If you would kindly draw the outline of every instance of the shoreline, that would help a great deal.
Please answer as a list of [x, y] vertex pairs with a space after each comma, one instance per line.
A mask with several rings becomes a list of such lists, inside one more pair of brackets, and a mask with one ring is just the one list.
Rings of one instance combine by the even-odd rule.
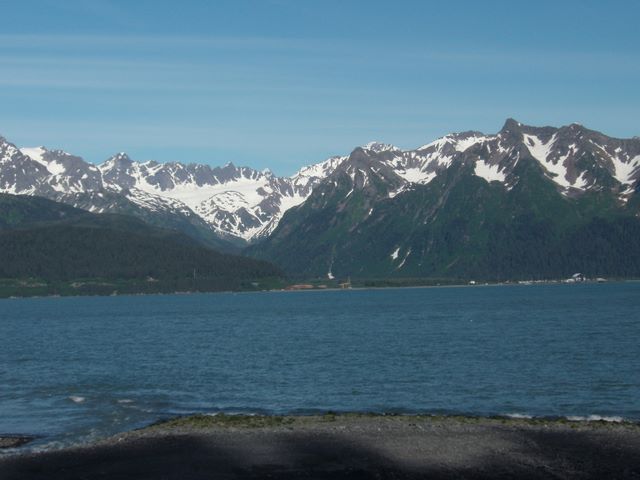
[[640, 279], [634, 278], [626, 279], [609, 279], [605, 282], [598, 282], [594, 280], [590, 280], [579, 282], [569, 283], [562, 280], [495, 282], [479, 282], [474, 284], [462, 283], [427, 285], [416, 284], [412, 285], [356, 286], [345, 288], [332, 287], [326, 288], [292, 289], [287, 288], [263, 290], [227, 290], [205, 291], [186, 291], [143, 293], [121, 293], [104, 295], [94, 294], [80, 294], [66, 295], [56, 294], [46, 295], [0, 296], [0, 300], [46, 299], [54, 298], [127, 297], [150, 296], [180, 296], [222, 294], [272, 293], [326, 292], [383, 290], [400, 289], [425, 289], [458, 288], [505, 287], [525, 287], [551, 285], [564, 285], [571, 286], [582, 285], [632, 283], [639, 283]]
[[350, 413], [304, 416], [227, 415], [223, 414], [180, 417], [156, 423], [90, 444], [49, 451], [18, 453], [0, 458], [0, 471], [3, 479], [122, 478], [213, 478], [293, 478], [546, 478], [553, 476], [564, 478], [637, 478], [640, 474], [640, 423], [538, 418], [487, 417]]

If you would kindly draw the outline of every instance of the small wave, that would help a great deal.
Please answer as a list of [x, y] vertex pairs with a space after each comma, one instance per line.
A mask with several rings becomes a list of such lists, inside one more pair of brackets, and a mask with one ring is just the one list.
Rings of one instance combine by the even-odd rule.
[[118, 398], [117, 403], [122, 404], [130, 404], [134, 402], [132, 399], [128, 399], [124, 398], [126, 399], [119, 399]]
[[86, 399], [85, 397], [79, 396], [69, 396], [68, 399], [75, 403], [81, 403], [85, 401]]
[[586, 416], [566, 416], [567, 420], [574, 421], [597, 421], [619, 423], [626, 421], [622, 416], [611, 416], [591, 415]]
[[535, 418], [531, 415], [519, 413], [509, 413], [505, 414], [506, 417], [516, 419], [531, 419]]
[[251, 411], [247, 412], [237, 411], [216, 411], [214, 412], [205, 412], [201, 415], [214, 417], [217, 416], [240, 416], [251, 417], [265, 415]]

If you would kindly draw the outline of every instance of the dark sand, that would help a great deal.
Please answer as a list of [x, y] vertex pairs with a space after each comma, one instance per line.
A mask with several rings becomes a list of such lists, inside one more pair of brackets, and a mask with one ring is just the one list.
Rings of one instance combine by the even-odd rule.
[[118, 436], [91, 446], [42, 453], [18, 455], [0, 460], [0, 479], [163, 479], [302, 478], [353, 479], [376, 478], [404, 479], [423, 478], [595, 478], [640, 478], [640, 426], [636, 424], [416, 416], [325, 415], [312, 417], [187, 417]]

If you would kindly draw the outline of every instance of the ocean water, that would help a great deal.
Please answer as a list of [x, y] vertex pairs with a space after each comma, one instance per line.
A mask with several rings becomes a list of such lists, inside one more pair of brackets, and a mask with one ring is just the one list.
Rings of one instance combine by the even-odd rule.
[[370, 290], [21, 299], [0, 300], [0, 432], [38, 435], [31, 448], [49, 448], [97, 439], [176, 415], [198, 412], [259, 413], [305, 413], [344, 411], [568, 417], [640, 420], [640, 282], [570, 285], [494, 286]]

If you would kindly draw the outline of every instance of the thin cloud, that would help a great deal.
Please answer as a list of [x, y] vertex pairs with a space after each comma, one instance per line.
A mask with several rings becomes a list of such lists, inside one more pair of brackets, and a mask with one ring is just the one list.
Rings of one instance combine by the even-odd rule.
[[[3, 57], [37, 58], [42, 64], [62, 61], [73, 62], [75, 57], [88, 57], [76, 61], [89, 65], [108, 65], [113, 62], [110, 57], [130, 57], [129, 64], [162, 68], [196, 68], [203, 65], [214, 65], [238, 68], [243, 64], [242, 58], [232, 53], [258, 54], [264, 52], [263, 62], [269, 60], [274, 66], [290, 62], [292, 57], [300, 65], [323, 65], [346, 69], [359, 68], [377, 69], [386, 66], [392, 68], [434, 70], [444, 67], [459, 69], [478, 69], [482, 71], [497, 67], [516, 67], [520, 69], [535, 69], [539, 72], [566, 72], [568, 68], [586, 70], [597, 75], [604, 69], [613, 68], [616, 72], [633, 73], [640, 72], [640, 54], [614, 52], [528, 50], [505, 48], [491, 51], [460, 49], [425, 48], [419, 45], [399, 47], [391, 41], [379, 43], [373, 52], [369, 43], [361, 43], [356, 40], [347, 43], [317, 38], [295, 38], [252, 36], [201, 36], [133, 35], [0, 34], [0, 53], [4, 52]], [[153, 60], [150, 56], [172, 59], [168, 61]]]
[[298, 38], [247, 36], [198, 36], [146, 35], [111, 35], [89, 34], [84, 35], [54, 34], [0, 34], [0, 49], [64, 48], [83, 50], [88, 48], [103, 47], [115, 49], [125, 47], [161, 49], [167, 47], [199, 47], [219, 49], [242, 49], [271, 50], [302, 51], [318, 51], [332, 44], [324, 40], [318, 40]]

